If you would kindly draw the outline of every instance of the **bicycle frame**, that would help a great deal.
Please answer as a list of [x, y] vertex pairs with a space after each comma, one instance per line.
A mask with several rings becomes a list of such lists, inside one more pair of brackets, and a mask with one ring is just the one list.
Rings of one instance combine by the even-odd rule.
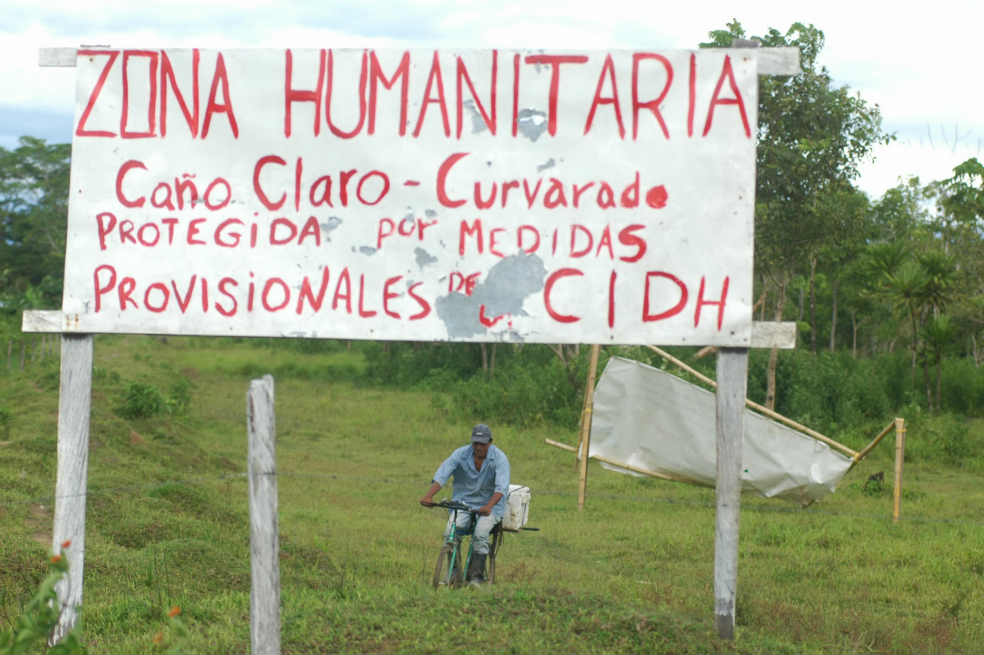
[[[447, 584], [451, 584], [460, 556], [460, 542], [457, 538], [458, 536], [457, 515], [459, 511], [469, 511], [471, 522], [471, 531], [463, 533], [462, 536], [467, 536], [473, 534], [478, 512], [470, 509], [466, 510], [462, 510], [457, 507], [450, 507], [452, 513], [450, 523], [450, 528], [445, 543], [452, 546], [451, 553]], [[474, 548], [474, 544], [473, 540], [469, 540], [469, 548], [465, 559], [464, 566], [461, 570], [467, 573], [471, 560]]]
[[[479, 514], [477, 510], [469, 507], [459, 502], [451, 500], [434, 503], [433, 507], [441, 507], [451, 511], [448, 531], [442, 549], [442, 554], [447, 551], [448, 563], [447, 572], [440, 579], [436, 572], [434, 582], [435, 587], [442, 585], [453, 587], [463, 583], [463, 579], [469, 569], [474, 551], [474, 540], [470, 541], [463, 569], [458, 566], [461, 562], [460, 537], [473, 535]], [[494, 566], [495, 554], [501, 541], [501, 526], [496, 525], [491, 535], [492, 539], [490, 544], [489, 559], [490, 582], [494, 581]], [[457, 513], [467, 511], [470, 515], [471, 530], [466, 531], [459, 530], [457, 523]]]

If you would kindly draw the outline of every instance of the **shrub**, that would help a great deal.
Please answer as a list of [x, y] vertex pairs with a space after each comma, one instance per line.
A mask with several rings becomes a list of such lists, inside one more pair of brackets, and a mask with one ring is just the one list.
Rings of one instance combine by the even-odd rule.
[[579, 419], [585, 371], [581, 371], [581, 364], [587, 360], [587, 349], [583, 349], [580, 356], [573, 366], [573, 374], [576, 385], [572, 385], [563, 364], [555, 358], [535, 366], [530, 365], [518, 358], [509, 364], [497, 368], [493, 376], [489, 379], [481, 371], [465, 381], [459, 382], [451, 391], [455, 406], [464, 414], [475, 419], [493, 416], [518, 425], [529, 425], [547, 422], [570, 428], [576, 427]]
[[186, 412], [191, 403], [191, 390], [192, 386], [188, 378], [180, 377], [171, 386], [169, 395], [166, 401], [168, 412], [172, 414], [182, 414]]
[[136, 382], [130, 384], [127, 388], [123, 402], [116, 410], [117, 414], [127, 419], [148, 418], [167, 412], [167, 401], [155, 385]]
[[942, 395], [944, 408], [970, 416], [984, 416], [984, 368], [976, 366], [971, 358], [948, 358], [943, 361], [942, 382]]

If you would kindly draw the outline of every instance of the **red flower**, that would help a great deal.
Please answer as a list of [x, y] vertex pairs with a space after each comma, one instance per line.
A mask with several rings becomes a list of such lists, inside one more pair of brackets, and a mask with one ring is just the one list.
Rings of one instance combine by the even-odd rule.
[[179, 606], [173, 606], [167, 615], [171, 618], [173, 618], [179, 614], [180, 614], [181, 610]]

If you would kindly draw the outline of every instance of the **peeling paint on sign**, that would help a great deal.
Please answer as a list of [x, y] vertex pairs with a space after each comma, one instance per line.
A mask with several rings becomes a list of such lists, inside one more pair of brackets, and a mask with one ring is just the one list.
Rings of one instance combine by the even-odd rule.
[[543, 261], [536, 255], [517, 254], [503, 259], [491, 268], [485, 281], [477, 283], [469, 295], [458, 293], [451, 293], [436, 300], [436, 309], [438, 316], [447, 328], [449, 338], [467, 338], [490, 332], [495, 328], [501, 329], [511, 327], [510, 316], [526, 316], [522, 306], [527, 298], [543, 289], [546, 271]]
[[438, 258], [431, 255], [425, 250], [423, 248], [417, 247], [414, 251], [416, 263], [421, 270], [426, 266], [438, 262]]
[[518, 128], [520, 133], [531, 141], [536, 142], [539, 137], [547, 130], [547, 114], [539, 110], [528, 108], [518, 111]]

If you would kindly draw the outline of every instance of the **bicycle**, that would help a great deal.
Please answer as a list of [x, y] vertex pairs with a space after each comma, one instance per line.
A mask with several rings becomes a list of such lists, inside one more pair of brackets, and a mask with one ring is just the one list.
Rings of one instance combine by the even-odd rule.
[[[435, 503], [430, 507], [440, 507], [452, 511], [449, 531], [438, 557], [433, 578], [433, 585], [435, 589], [445, 586], [450, 589], [462, 586], [465, 582], [462, 573], [459, 537], [471, 535], [478, 517], [478, 510], [457, 501], [446, 500]], [[487, 558], [488, 573], [487, 582], [493, 585], [495, 577], [495, 559], [503, 540], [503, 531], [501, 522], [497, 522], [489, 536], [489, 552]], [[458, 511], [468, 511], [471, 516], [471, 528], [459, 531], [457, 527], [457, 515]], [[463, 570], [467, 572], [473, 554], [474, 544], [471, 540]]]

